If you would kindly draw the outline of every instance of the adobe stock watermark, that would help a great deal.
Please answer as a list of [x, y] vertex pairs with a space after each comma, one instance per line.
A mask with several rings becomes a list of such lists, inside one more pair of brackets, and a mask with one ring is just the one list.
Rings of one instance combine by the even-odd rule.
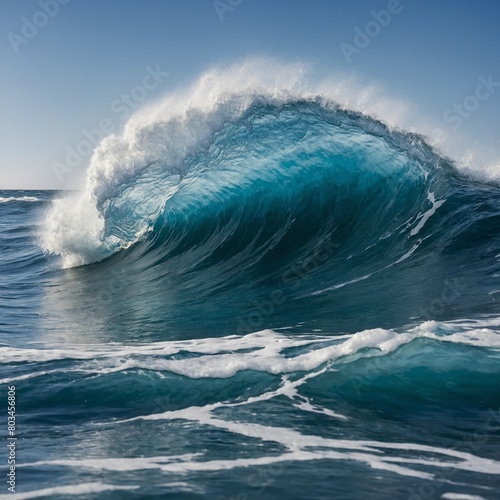
[[55, 174], [60, 183], [63, 181], [65, 175], [72, 172], [80, 166], [85, 158], [89, 157], [104, 138], [115, 131], [116, 121], [117, 117], [121, 122], [130, 115], [132, 111], [145, 101], [150, 92], [154, 90], [162, 83], [169, 73], [161, 71], [158, 63], [154, 69], [150, 66], [146, 66], [146, 73], [142, 79], [141, 84], [132, 88], [130, 92], [121, 94], [120, 97], [112, 101], [109, 108], [114, 115], [114, 118], [106, 117], [99, 121], [97, 128], [89, 130], [83, 129], [82, 134], [83, 138], [73, 147], [68, 145], [66, 148], [65, 163], [57, 162], [53, 162], [52, 167]]
[[243, 0], [213, 0], [212, 4], [220, 20], [220, 21], [224, 21], [224, 17], [227, 12], [233, 12], [237, 6], [242, 4]]
[[8, 456], [7, 461], [8, 467], [7, 478], [8, 476], [7, 484], [9, 485], [7, 489], [12, 493], [16, 493], [16, 448], [17, 444], [16, 429], [16, 386], [8, 386], [7, 410], [8, 414], [7, 420], [8, 424], [8, 436], [7, 440]]
[[[474, 112], [478, 110], [482, 102], [486, 101], [495, 93], [496, 89], [500, 88], [500, 82], [495, 80], [490, 74], [487, 78], [480, 76], [477, 77], [478, 84], [476, 86], [473, 93], [464, 98], [462, 102], [455, 104], [443, 112], [442, 118], [443, 122], [449, 125], [452, 130], [457, 130], [462, 126], [464, 121], [468, 119]], [[433, 141], [442, 141], [447, 139], [447, 135], [444, 129], [440, 128], [435, 128], [432, 132], [432, 137]]]
[[335, 250], [341, 246], [340, 244], [328, 241], [319, 247], [312, 255], [293, 267], [283, 274], [277, 288], [271, 292], [267, 299], [253, 302], [253, 310], [244, 317], [238, 317], [238, 322], [237, 333], [240, 335], [247, 331], [255, 331], [263, 326], [265, 319], [270, 317], [274, 314], [276, 307], [285, 303], [289, 298], [284, 291], [280, 288], [290, 284], [292, 290], [298, 287], [306, 275], [312, 272], [329, 259]]
[[424, 308], [420, 308], [419, 316], [425, 320], [434, 320], [437, 315], [441, 314], [459, 298], [461, 297], [464, 291], [468, 288], [465, 283], [459, 277], [452, 280], [444, 280], [444, 286], [439, 297], [431, 301], [428, 306]]
[[374, 38], [380, 34], [384, 28], [388, 27], [394, 16], [400, 14], [403, 10], [400, 0], [389, 0], [386, 8], [379, 11], [374, 10], [370, 11], [371, 18], [361, 29], [358, 25], [354, 29], [354, 37], [352, 43], [342, 42], [339, 47], [347, 62], [351, 63], [353, 54], [360, 54], [362, 50], [369, 46]]
[[41, 8], [33, 14], [30, 19], [25, 16], [21, 18], [21, 25], [20, 34], [9, 32], [7, 37], [15, 53], [19, 53], [21, 45], [26, 45], [31, 40], [48, 24], [50, 20], [57, 16], [61, 6], [68, 4], [71, 0], [39, 0], [38, 4]]

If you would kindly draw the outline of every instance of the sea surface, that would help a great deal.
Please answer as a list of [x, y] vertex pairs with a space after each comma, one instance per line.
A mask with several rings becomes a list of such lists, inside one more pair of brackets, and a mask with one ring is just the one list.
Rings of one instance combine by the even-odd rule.
[[16, 496], [9, 493], [6, 479], [8, 447], [0, 455], [4, 477], [0, 498], [107, 499], [422, 499], [500, 499], [500, 186], [463, 173], [418, 135], [391, 129], [382, 122], [319, 97], [267, 96], [257, 92], [220, 97], [209, 105], [172, 105], [149, 121], [133, 118], [122, 134], [105, 139], [92, 158], [82, 191], [0, 191], [0, 376], [3, 405], [1, 434], [7, 442], [7, 388], [15, 386], [16, 420]]

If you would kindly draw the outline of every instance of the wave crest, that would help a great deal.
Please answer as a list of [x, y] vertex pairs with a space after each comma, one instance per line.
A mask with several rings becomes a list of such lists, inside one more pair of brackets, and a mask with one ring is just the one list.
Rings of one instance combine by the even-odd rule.
[[[391, 224], [404, 213], [406, 222], [426, 211], [430, 194], [429, 174], [443, 163], [417, 135], [391, 131], [381, 122], [342, 107], [332, 98], [340, 88], [309, 89], [303, 78], [304, 68], [299, 65], [274, 65], [272, 71], [259, 61], [250, 61], [223, 71], [212, 70], [203, 75], [194, 86], [140, 111], [130, 119], [121, 135], [110, 135], [96, 149], [90, 163], [84, 193], [55, 201], [47, 216], [41, 240], [45, 250], [62, 256], [64, 268], [99, 261], [153, 234], [157, 243], [159, 230], [174, 238], [195, 227], [198, 219], [217, 228], [226, 223], [226, 235], [260, 217], [258, 211], [279, 219], [268, 229], [277, 234], [286, 233], [292, 220], [317, 219], [318, 213], [327, 212], [322, 220], [323, 236], [335, 227], [352, 224], [352, 215], [374, 224], [374, 217], [388, 217], [388, 224], [375, 239], [391, 232]], [[368, 108], [369, 97], [365, 94], [360, 101]], [[267, 227], [271, 216], [261, 223]], [[177, 236], [168, 227], [177, 227]], [[220, 247], [225, 238], [217, 240]]]

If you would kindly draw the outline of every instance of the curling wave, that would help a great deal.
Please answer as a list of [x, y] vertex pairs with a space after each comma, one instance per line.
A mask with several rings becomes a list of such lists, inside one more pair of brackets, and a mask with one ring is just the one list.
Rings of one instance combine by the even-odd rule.
[[[441, 292], [429, 282], [438, 275], [441, 281], [462, 279], [462, 288], [470, 286], [464, 267], [471, 258], [480, 259], [471, 280], [493, 275], [499, 264], [494, 256], [500, 253], [497, 234], [499, 186], [477, 182], [461, 174], [450, 161], [436, 153], [423, 136], [394, 129], [367, 114], [356, 112], [333, 101], [333, 92], [305, 90], [298, 67], [277, 67], [277, 74], [266, 78], [249, 63], [225, 73], [210, 71], [187, 91], [170, 96], [135, 115], [127, 124], [122, 135], [108, 136], [96, 150], [89, 166], [85, 191], [56, 201], [48, 212], [41, 240], [46, 251], [62, 256], [63, 267], [73, 267], [109, 259], [104, 268], [113, 273], [127, 271], [126, 288], [135, 287], [135, 299], [162, 295], [161, 304], [179, 305], [219, 295], [224, 304], [251, 302], [261, 293], [268, 298], [278, 284], [287, 300], [309, 300], [305, 313], [312, 302], [346, 287], [357, 289], [347, 300], [366, 304], [367, 288], [361, 283], [369, 279], [382, 295], [388, 293], [380, 274], [388, 272], [393, 305], [406, 293], [413, 309], [405, 312], [406, 323], [413, 317], [434, 320], [433, 314], [422, 314], [422, 304]], [[273, 297], [273, 313], [282, 298]], [[102, 287], [97, 277], [89, 288]]]
[[[147, 112], [139, 113], [130, 120], [121, 136], [110, 135], [96, 150], [88, 170], [86, 188], [83, 194], [56, 201], [47, 218], [42, 240], [45, 250], [62, 256], [64, 268], [98, 261], [141, 240], [186, 243], [186, 239], [210, 241], [215, 229], [218, 235], [208, 246], [231, 245], [230, 238], [238, 240], [240, 249], [248, 244], [272, 246], [291, 237], [299, 224], [317, 224], [321, 234], [309, 237], [318, 240], [320, 236], [341, 240], [356, 231], [364, 231], [364, 239], [369, 245], [391, 233], [403, 223], [410, 227], [409, 236], [415, 236], [430, 216], [445, 200], [435, 198], [435, 172], [444, 165], [443, 160], [432, 153], [421, 137], [391, 131], [379, 121], [341, 107], [326, 96], [296, 89], [299, 69], [284, 67], [280, 79], [287, 83], [278, 89], [260, 81], [244, 84], [234, 79], [222, 86], [223, 76], [216, 72], [206, 75], [187, 93], [169, 98]], [[240, 68], [240, 79], [249, 72], [249, 68]], [[243, 241], [236, 237], [242, 230], [248, 235]], [[371, 229], [378, 220], [377, 232]]]

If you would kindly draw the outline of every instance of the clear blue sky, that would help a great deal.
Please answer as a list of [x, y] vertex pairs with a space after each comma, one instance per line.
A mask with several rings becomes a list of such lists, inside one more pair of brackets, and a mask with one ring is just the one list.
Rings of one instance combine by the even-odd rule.
[[[0, 11], [0, 188], [50, 188], [75, 187], [79, 175], [71, 176], [63, 186], [51, 168], [55, 161], [64, 161], [67, 145], [74, 146], [82, 140], [82, 129], [95, 129], [102, 119], [110, 118], [116, 131], [123, 123], [123, 115], [110, 109], [115, 100], [142, 82], [147, 66], [169, 73], [146, 97], [153, 99], [189, 82], [211, 65], [236, 61], [250, 56], [265, 55], [285, 61], [308, 61], [325, 74], [355, 73], [364, 83], [378, 83], [389, 94], [407, 101], [423, 115], [439, 122], [446, 110], [474, 94], [480, 75], [500, 83], [500, 2], [481, 0], [399, 0], [383, 0], [361, 1], [307, 0], [218, 0], [219, 13], [211, 0], [2, 0]], [[460, 126], [460, 133], [488, 148], [500, 150], [500, 86], [490, 88], [490, 93]], [[343, 42], [354, 46], [355, 27], [363, 30], [373, 18], [369, 11], [387, 9], [390, 3], [397, 12], [386, 27], [371, 25], [373, 36], [366, 47], [353, 54], [348, 62], [341, 48]], [[25, 21], [41, 25], [31, 32]], [[81, 178], [88, 156], [78, 170]], [[43, 3], [52, 17], [43, 13]]]

